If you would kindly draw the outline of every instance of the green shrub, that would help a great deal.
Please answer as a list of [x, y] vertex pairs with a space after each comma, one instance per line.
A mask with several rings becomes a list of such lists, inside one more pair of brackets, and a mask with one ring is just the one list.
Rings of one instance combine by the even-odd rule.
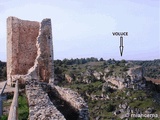
[[0, 120], [7, 120], [8, 116], [6, 115], [4, 115], [0, 117]]
[[18, 99], [18, 104], [19, 102], [18, 107], [18, 119], [21, 120], [27, 120], [28, 118], [29, 113], [29, 109], [26, 96], [27, 95], [23, 94], [19, 96]]
[[111, 112], [115, 110], [115, 105], [109, 104], [108, 105], [106, 108], [107, 112]]

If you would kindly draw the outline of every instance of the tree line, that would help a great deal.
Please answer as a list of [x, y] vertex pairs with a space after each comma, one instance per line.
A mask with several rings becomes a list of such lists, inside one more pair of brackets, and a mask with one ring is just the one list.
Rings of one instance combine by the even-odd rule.
[[102, 59], [101, 57], [98, 61], [98, 58], [93, 57], [89, 58], [80, 58], [72, 59], [74, 58], [68, 59], [66, 58], [62, 60], [57, 59], [59, 60], [54, 60], [54, 64], [61, 66], [63, 64], [67, 65], [80, 64], [84, 64], [89, 62], [93, 62], [104, 61], [103, 57]]

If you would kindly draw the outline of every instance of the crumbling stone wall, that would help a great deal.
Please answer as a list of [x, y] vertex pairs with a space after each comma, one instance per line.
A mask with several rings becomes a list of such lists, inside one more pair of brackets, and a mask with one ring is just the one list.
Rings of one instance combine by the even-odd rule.
[[75, 92], [68, 88], [58, 87], [60, 86], [54, 86], [54, 88], [53, 88], [55, 92], [56, 92], [58, 96], [67, 102], [78, 112], [79, 116], [79, 120], [88, 120], [88, 106], [87, 104], [81, 96], [76, 92]]
[[64, 116], [60, 113], [50, 100], [47, 94], [43, 89], [41, 85], [37, 80], [31, 79], [29, 81], [29, 78], [27, 82], [26, 80], [26, 88], [25, 86], [26, 94], [28, 99], [29, 107], [29, 119], [32, 120], [65, 120]]
[[[51, 19], [45, 19], [40, 23], [38, 22], [21, 20], [17, 18], [13, 17], [9, 17], [7, 20], [7, 84], [12, 85], [17, 79], [21, 83], [25, 83], [25, 89], [28, 100], [29, 106], [29, 120], [49, 119], [51, 120], [55, 119], [60, 120], [65, 120], [65, 119], [61, 112], [57, 110], [57, 109], [50, 100], [48, 96], [46, 90], [51, 87], [58, 95], [58, 96], [68, 103], [78, 112], [80, 120], [88, 120], [88, 107], [84, 100], [77, 94], [79, 93], [74, 92], [69, 89], [62, 88], [54, 85], [54, 78], [53, 55], [53, 47], [52, 38]], [[44, 81], [47, 87], [43, 87], [41, 86]]]
[[44, 19], [41, 23], [33, 21], [31, 21], [21, 20], [15, 17], [8, 17], [7, 20], [7, 84], [10, 85], [12, 84], [14, 80], [13, 76], [18, 75], [29, 75], [34, 78], [43, 81], [48, 82], [52, 82], [53, 84], [53, 52], [52, 37], [51, 20], [49, 19]]

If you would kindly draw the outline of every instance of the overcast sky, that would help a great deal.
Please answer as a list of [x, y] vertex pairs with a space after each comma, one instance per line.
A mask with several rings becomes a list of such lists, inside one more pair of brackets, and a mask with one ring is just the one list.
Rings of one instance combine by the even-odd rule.
[[[94, 57], [107, 59], [112, 58], [117, 59], [140, 60], [145, 60], [160, 59], [160, 40], [159, 36], [160, 32], [160, 4], [159, 0], [33, 0], [25, 0], [21, 1], [17, 0], [0, 0], [0, 60], [6, 61], [6, 20], [8, 16], [15, 16], [21, 19], [35, 21], [40, 21], [45, 18], [51, 18], [52, 22], [52, 27], [54, 50], [54, 58], [57, 59], [71, 58]], [[122, 58], [120, 55], [119, 47], [120, 41], [118, 36], [113, 36], [112, 33], [118, 31], [128, 31], [128, 36], [123, 38], [124, 40], [124, 50]]]

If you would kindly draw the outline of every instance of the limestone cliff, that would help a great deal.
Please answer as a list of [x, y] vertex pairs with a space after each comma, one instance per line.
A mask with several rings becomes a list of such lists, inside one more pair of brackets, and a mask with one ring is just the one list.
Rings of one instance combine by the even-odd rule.
[[[81, 72], [81, 76], [78, 76], [74, 75], [76, 80], [79, 81], [86, 83], [88, 83], [88, 84], [94, 81], [95, 80], [100, 80], [105, 82], [108, 84], [104, 84], [109, 86], [107, 87], [110, 87], [114, 89], [122, 89], [126, 87], [129, 88], [140, 89], [145, 87], [145, 82], [143, 78], [144, 78], [144, 71], [142, 67], [138, 66], [133, 66], [135, 67], [130, 67], [126, 72], [122, 72], [123, 75], [116, 75], [116, 73], [113, 73], [110, 75], [107, 74], [111, 72], [108, 68], [106, 68], [102, 71], [101, 69], [101, 71], [95, 70], [90, 70], [86, 69], [86, 71], [82, 73]], [[64, 76], [66, 77], [68, 82], [72, 82], [70, 81], [74, 79], [70, 76]]]
[[128, 70], [126, 75], [124, 76], [126, 77], [121, 78], [123, 77], [113, 77], [115, 76], [104, 77], [104, 79], [105, 81], [113, 84], [114, 85], [108, 84], [108, 85], [113, 88], [116, 89], [121, 89], [125, 87], [129, 88], [140, 89], [144, 88], [145, 86], [145, 81], [143, 80], [144, 76], [143, 72], [143, 68], [139, 66], [135, 66], [137, 67], [133, 67]]

